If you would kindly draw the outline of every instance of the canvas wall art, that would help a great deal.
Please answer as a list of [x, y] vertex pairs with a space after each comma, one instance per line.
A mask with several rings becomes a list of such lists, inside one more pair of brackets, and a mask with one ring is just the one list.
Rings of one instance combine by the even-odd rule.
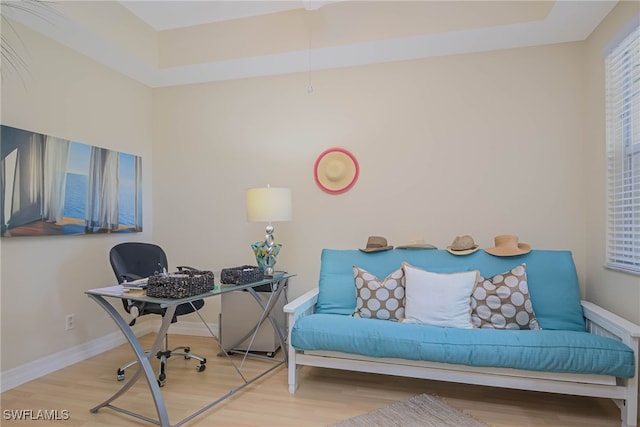
[[16, 128], [0, 125], [0, 211], [1, 237], [135, 232], [142, 232], [142, 157]]

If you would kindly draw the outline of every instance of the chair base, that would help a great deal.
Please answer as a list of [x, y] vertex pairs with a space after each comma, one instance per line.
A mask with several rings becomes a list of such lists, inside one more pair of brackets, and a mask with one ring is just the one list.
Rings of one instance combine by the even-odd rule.
[[[206, 358], [190, 353], [190, 347], [180, 346], [167, 350], [162, 350], [157, 352], [155, 357], [160, 360], [157, 382], [160, 387], [163, 387], [166, 381], [166, 376], [165, 369], [167, 360], [172, 356], [182, 356], [186, 359], [194, 359], [199, 361], [199, 363], [196, 367], [197, 372], [203, 372], [206, 368]], [[116, 377], [118, 381], [123, 381], [125, 378], [125, 370], [138, 363], [138, 361], [136, 360], [128, 363], [117, 370]], [[148, 350], [145, 355], [149, 356]], [[165, 338], [165, 344], [167, 341], [166, 336]]]

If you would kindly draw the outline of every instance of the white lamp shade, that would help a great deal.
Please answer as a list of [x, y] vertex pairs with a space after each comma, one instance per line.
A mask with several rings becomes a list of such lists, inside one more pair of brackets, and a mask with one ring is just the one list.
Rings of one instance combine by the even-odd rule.
[[263, 187], [265, 188], [252, 188], [247, 190], [246, 195], [247, 220], [253, 222], [267, 222], [290, 221], [292, 217], [292, 209], [291, 190], [288, 188]]

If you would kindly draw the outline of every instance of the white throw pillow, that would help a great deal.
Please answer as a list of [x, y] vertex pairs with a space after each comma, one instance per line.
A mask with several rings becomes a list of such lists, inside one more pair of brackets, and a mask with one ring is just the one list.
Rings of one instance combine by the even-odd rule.
[[406, 297], [405, 308], [405, 317], [402, 321], [408, 323], [420, 323], [438, 326], [470, 329], [474, 327], [471, 318], [471, 311], [470, 300], [475, 284], [479, 277], [479, 270], [446, 274], [431, 272], [412, 266], [404, 261], [403, 266], [405, 273], [405, 293]]

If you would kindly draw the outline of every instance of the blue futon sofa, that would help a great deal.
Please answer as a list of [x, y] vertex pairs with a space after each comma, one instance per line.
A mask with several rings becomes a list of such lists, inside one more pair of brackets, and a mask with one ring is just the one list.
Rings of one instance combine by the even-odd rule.
[[[319, 286], [285, 306], [289, 324], [288, 382], [291, 394], [298, 388], [297, 371], [305, 365], [501, 387], [611, 398], [619, 405], [623, 425], [636, 426], [638, 409], [638, 362], [640, 327], [580, 298], [579, 286], [572, 254], [567, 251], [534, 250], [522, 256], [497, 257], [480, 250], [467, 256], [455, 256], [445, 250], [392, 250], [368, 253], [357, 250], [324, 249], [322, 253]], [[382, 279], [403, 266], [403, 262], [425, 271], [448, 273], [477, 270], [484, 278], [495, 276], [524, 263], [530, 298], [540, 330], [525, 330], [445, 327], [353, 316], [356, 309], [356, 288], [354, 284], [354, 265]]]

